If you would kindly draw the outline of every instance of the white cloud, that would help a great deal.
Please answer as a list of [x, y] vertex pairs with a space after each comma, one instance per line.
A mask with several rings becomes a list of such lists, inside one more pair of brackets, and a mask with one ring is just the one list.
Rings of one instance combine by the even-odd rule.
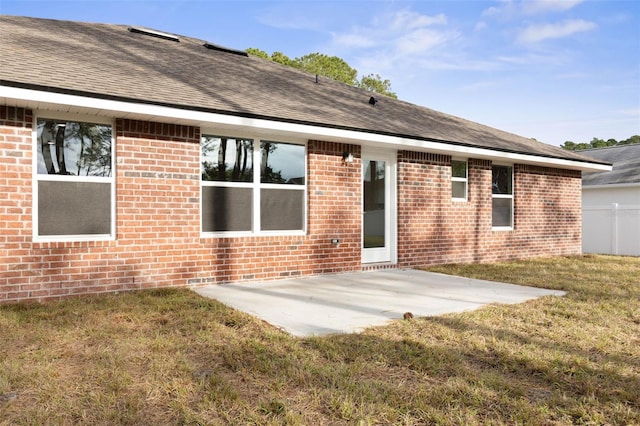
[[590, 77], [590, 74], [583, 72], [570, 72], [572, 73], [567, 73], [556, 75], [555, 78], [561, 80], [583, 80], [586, 78]]
[[445, 15], [441, 13], [434, 16], [423, 15], [407, 10], [397, 12], [389, 29], [396, 31], [402, 31], [415, 29], [438, 24], [439, 25], [443, 25], [447, 23], [447, 19]]
[[512, 0], [502, 0], [500, 6], [493, 6], [486, 9], [482, 12], [482, 16], [489, 17], [508, 19], [523, 15], [535, 15], [549, 13], [563, 12], [573, 8], [585, 0], [522, 0], [518, 1]]
[[573, 19], [554, 24], [538, 24], [530, 25], [521, 32], [518, 37], [518, 41], [525, 43], [534, 43], [549, 39], [561, 38], [569, 36], [576, 33], [588, 31], [595, 29], [598, 26], [592, 22], [579, 19]]
[[552, 12], [562, 12], [570, 9], [583, 2], [585, 0], [531, 0], [522, 2], [522, 9], [525, 14], [531, 15]]
[[504, 17], [508, 18], [518, 13], [519, 9], [518, 4], [511, 0], [502, 0], [500, 6], [493, 6], [486, 9], [482, 12], [482, 16], [487, 17]]
[[493, 88], [499, 85], [497, 81], [486, 81], [481, 81], [465, 85], [458, 88], [459, 91], [466, 92], [471, 92], [482, 91]]
[[638, 108], [633, 108], [615, 111], [619, 114], [625, 116], [629, 116], [638, 120], [640, 125], [640, 107]]
[[502, 55], [495, 57], [499, 62], [512, 65], [529, 67], [533, 65], [538, 65], [542, 64], [548, 66], [558, 66], [565, 65], [573, 59], [569, 53], [562, 51], [547, 51], [545, 52], [526, 52], [515, 55]]
[[402, 56], [412, 54], [428, 51], [440, 45], [444, 44], [448, 41], [457, 37], [457, 33], [453, 32], [436, 31], [422, 28], [424, 29], [418, 29], [400, 37], [395, 42], [395, 48], [398, 54]]
[[[351, 55], [362, 55], [361, 62], [374, 57], [377, 65], [374, 71], [387, 69], [400, 62], [404, 64], [415, 63], [425, 56], [429, 56], [431, 52], [439, 49], [460, 37], [460, 32], [447, 28], [447, 18], [444, 14], [428, 15], [418, 13], [406, 9], [393, 13], [381, 15], [374, 18], [368, 26], [354, 27], [348, 31], [332, 33], [333, 49], [340, 51], [351, 51]], [[342, 55], [350, 55], [343, 52]]]
[[377, 43], [376, 41], [370, 38], [356, 32], [351, 33], [339, 34], [333, 33], [333, 39], [334, 43], [346, 48], [367, 48], [375, 46]]
[[323, 30], [325, 24], [319, 19], [311, 13], [304, 13], [294, 10], [288, 10], [287, 13], [279, 7], [275, 7], [271, 10], [269, 10], [261, 15], [256, 16], [256, 20], [260, 23], [267, 26], [279, 29], [296, 30], [312, 30], [319, 31]]
[[488, 28], [488, 27], [487, 23], [483, 21], [480, 21], [475, 24], [475, 30], [478, 31], [484, 30]]

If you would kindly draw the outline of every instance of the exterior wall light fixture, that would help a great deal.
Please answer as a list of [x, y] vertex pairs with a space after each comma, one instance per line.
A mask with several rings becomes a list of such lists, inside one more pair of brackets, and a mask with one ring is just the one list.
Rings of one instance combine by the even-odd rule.
[[354, 158], [353, 153], [352, 153], [348, 151], [344, 151], [342, 155], [343, 163], [346, 164], [350, 164], [354, 162]]

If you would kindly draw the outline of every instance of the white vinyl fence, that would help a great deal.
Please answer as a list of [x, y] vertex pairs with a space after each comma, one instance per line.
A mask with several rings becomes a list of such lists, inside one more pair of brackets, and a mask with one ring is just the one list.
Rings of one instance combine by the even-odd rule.
[[583, 206], [582, 237], [582, 247], [584, 253], [594, 253], [607, 254], [640, 256], [640, 205], [628, 205], [614, 203], [606, 205]]

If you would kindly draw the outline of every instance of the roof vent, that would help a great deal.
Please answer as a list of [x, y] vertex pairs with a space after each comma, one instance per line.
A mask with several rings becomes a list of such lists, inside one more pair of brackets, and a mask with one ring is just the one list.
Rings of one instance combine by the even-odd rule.
[[378, 103], [378, 99], [372, 96], [369, 100], [369, 104], [373, 105], [374, 106]]
[[236, 49], [226, 47], [207, 42], [205, 42], [204, 47], [208, 49], [220, 51], [234, 54], [242, 56], [248, 56], [248, 53], [244, 51]]
[[176, 42], [179, 42], [179, 37], [174, 35], [162, 32], [144, 28], [136, 27], [129, 27], [128, 30], [133, 33], [137, 33], [147, 35], [153, 37], [159, 38]]

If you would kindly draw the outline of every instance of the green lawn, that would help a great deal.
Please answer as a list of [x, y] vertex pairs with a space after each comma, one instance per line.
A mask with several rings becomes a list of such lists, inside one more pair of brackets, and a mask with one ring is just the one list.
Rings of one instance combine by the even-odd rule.
[[434, 271], [565, 290], [566, 298], [548, 297], [518, 305], [492, 306], [470, 313], [397, 321], [388, 326], [372, 328], [361, 334], [299, 339], [289, 336], [256, 319], [185, 290], [161, 290], [74, 299], [58, 303], [0, 306], [0, 425], [83, 424], [166, 425], [185, 424], [291, 424], [295, 425], [354, 424], [565, 425], [640, 424], [640, 258], [587, 256], [480, 265], [456, 265], [430, 268]]

